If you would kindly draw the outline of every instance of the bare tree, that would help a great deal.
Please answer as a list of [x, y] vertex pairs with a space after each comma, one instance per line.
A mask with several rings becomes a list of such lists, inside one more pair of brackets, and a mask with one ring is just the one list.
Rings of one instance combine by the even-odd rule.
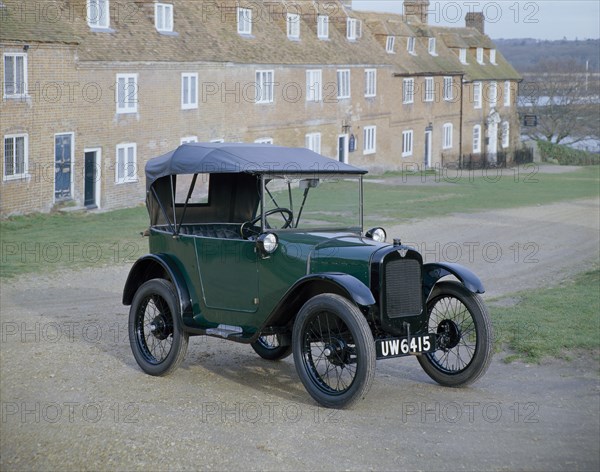
[[537, 127], [522, 129], [532, 139], [541, 139], [556, 143], [560, 143], [569, 137], [569, 142], [574, 143], [591, 136], [600, 137], [600, 115], [599, 82], [598, 74], [588, 74], [585, 69], [574, 61], [567, 63], [550, 60], [546, 60], [538, 64], [536, 72], [527, 74], [519, 89], [520, 112], [537, 116]]

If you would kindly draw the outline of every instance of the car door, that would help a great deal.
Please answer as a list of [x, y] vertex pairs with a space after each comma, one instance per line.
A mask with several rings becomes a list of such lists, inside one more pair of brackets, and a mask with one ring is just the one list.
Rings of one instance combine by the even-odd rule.
[[210, 309], [225, 310], [253, 313], [257, 311], [258, 305], [258, 271], [257, 256], [254, 242], [240, 239], [227, 239], [195, 237], [196, 253], [203, 296], [206, 307]]

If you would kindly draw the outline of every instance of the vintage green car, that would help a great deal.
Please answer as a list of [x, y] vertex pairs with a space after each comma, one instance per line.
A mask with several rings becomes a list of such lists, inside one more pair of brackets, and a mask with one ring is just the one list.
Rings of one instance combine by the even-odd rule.
[[146, 167], [147, 206], [150, 216], [149, 253], [134, 263], [124, 288], [123, 303], [130, 306], [129, 334], [132, 351], [141, 369], [150, 375], [164, 375], [174, 370], [185, 357], [189, 336], [204, 335], [250, 344], [259, 356], [272, 361], [293, 355], [297, 372], [309, 394], [323, 406], [337, 408], [348, 406], [365, 396], [373, 381], [376, 360], [415, 355], [428, 376], [444, 386], [466, 386], [486, 372], [492, 353], [492, 330], [487, 309], [478, 294], [485, 292], [479, 279], [470, 270], [452, 263], [424, 263], [420, 254], [397, 239], [388, 244], [382, 227], [363, 232], [363, 177], [366, 171], [303, 149], [259, 144], [190, 143], [149, 161]]

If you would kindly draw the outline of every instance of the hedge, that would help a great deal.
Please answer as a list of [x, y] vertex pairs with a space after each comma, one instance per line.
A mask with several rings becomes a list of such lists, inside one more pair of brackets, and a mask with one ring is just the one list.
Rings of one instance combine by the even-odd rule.
[[546, 141], [538, 140], [537, 142], [541, 155], [543, 161], [555, 161], [561, 165], [600, 165], [600, 155], [585, 151], [572, 148], [564, 145], [556, 144]]

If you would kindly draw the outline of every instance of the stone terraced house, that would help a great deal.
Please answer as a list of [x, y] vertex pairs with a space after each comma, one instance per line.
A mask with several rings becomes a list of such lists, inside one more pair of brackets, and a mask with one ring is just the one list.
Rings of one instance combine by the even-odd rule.
[[468, 13], [465, 28], [430, 27], [427, 20], [428, 0], [404, 0], [404, 15], [355, 11], [348, 0], [183, 0], [147, 1], [83, 0], [22, 1], [0, 0], [0, 36], [2, 91], [0, 114], [1, 157], [0, 216], [50, 210], [66, 202], [77, 207], [109, 209], [135, 205], [145, 200], [144, 162], [189, 141], [265, 142], [289, 146], [305, 146], [331, 158], [375, 170], [453, 166], [473, 161], [509, 162], [520, 143], [516, 99], [519, 76], [484, 33], [484, 19], [482, 13]]

